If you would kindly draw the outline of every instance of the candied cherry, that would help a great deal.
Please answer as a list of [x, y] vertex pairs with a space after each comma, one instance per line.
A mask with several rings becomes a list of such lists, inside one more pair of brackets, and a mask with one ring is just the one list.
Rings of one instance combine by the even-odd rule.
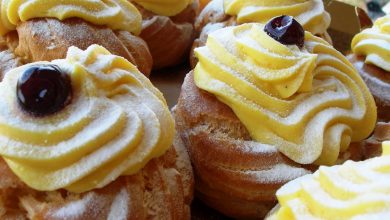
[[69, 103], [71, 96], [71, 84], [69, 76], [65, 73], [56, 65], [33, 65], [24, 70], [21, 76], [18, 80], [16, 90], [18, 104], [23, 110], [35, 116], [45, 116], [56, 112], [64, 108]]
[[304, 44], [304, 37], [305, 33], [303, 27], [291, 16], [282, 15], [282, 16], [275, 17], [273, 18], [265, 25], [264, 30], [268, 35], [277, 41], [283, 44], [288, 45], [294, 45], [294, 44], [301, 48]]

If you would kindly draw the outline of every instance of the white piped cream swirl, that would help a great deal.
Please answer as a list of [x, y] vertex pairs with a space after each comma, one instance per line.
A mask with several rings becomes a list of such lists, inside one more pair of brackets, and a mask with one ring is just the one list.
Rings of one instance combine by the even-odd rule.
[[[0, 90], [4, 98], [0, 99], [0, 154], [5, 160], [11, 169], [21, 180], [34, 189], [48, 191], [63, 188], [73, 192], [81, 192], [103, 187], [122, 175], [128, 175], [138, 172], [150, 160], [163, 154], [172, 145], [174, 133], [174, 122], [163, 96], [137, 68], [125, 59], [111, 54], [102, 47], [94, 45], [83, 51], [74, 47], [70, 48], [66, 59], [47, 62], [34, 63], [11, 70], [0, 84]], [[62, 110], [52, 115], [39, 118], [31, 116], [20, 110], [16, 102], [16, 82], [23, 72], [29, 65], [52, 64], [56, 65], [70, 76], [73, 90], [72, 102]]]
[[373, 98], [364, 82], [348, 60], [325, 41], [306, 31], [304, 48], [300, 49], [294, 45], [286, 46], [274, 40], [263, 31], [264, 25], [252, 23], [233, 27], [229, 27], [218, 30], [209, 35], [206, 45], [195, 50], [199, 62], [195, 69], [194, 77], [196, 86], [213, 94], [221, 101], [231, 108], [250, 133], [253, 139], [261, 143], [276, 146], [280, 152], [296, 162], [304, 164], [316, 163], [321, 164], [334, 164], [340, 153], [348, 149], [350, 142], [364, 139], [372, 132], [376, 121], [376, 108]]

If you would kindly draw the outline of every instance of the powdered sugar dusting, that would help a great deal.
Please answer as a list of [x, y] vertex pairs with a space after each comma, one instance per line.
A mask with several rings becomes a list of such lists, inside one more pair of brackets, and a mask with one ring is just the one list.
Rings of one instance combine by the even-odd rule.
[[[214, 94], [221, 101], [230, 107], [248, 130], [252, 138], [260, 143], [266, 143], [277, 147], [279, 151], [295, 162], [302, 164], [309, 164], [321, 159], [321, 164], [331, 164], [335, 162], [340, 151], [344, 151], [348, 147], [351, 137], [358, 140], [365, 138], [370, 134], [375, 123], [375, 118], [371, 117], [375, 108], [370, 100], [369, 92], [364, 84], [360, 81], [356, 80], [359, 76], [341, 54], [309, 33], [306, 33], [305, 44], [315, 44], [311, 47], [302, 49], [295, 46], [285, 46], [276, 41], [265, 34], [262, 25], [253, 23], [216, 30], [209, 35], [206, 45], [195, 50], [200, 62], [193, 72], [196, 85], [200, 88]], [[356, 131], [352, 128], [361, 123], [368, 125]], [[343, 77], [349, 78], [354, 83], [347, 83]], [[328, 151], [333, 153], [333, 157], [325, 156]], [[258, 119], [262, 123], [254, 123], [254, 118]], [[358, 89], [353, 84], [361, 84]]]
[[[58, 1], [51, 1], [47, 2], [39, 0], [32, 0], [28, 1], [9, 1], [8, 4], [14, 7], [2, 7], [0, 14], [16, 14], [12, 19], [4, 15], [2, 22], [7, 25], [2, 25], [4, 28], [0, 31], [0, 35], [3, 35], [15, 29], [19, 22], [23, 22], [30, 19], [44, 17], [56, 18], [62, 20], [69, 18], [76, 17], [80, 18], [97, 25], [106, 25], [115, 30], [125, 30], [135, 34], [139, 34], [141, 30], [141, 15], [135, 7], [128, 1], [109, 0], [103, 1], [70, 1], [66, 0]], [[13, 9], [15, 11], [9, 11]]]
[[297, 179], [284, 185], [281, 189], [277, 191], [277, 195], [282, 207], [286, 209], [299, 219], [303, 216], [308, 216], [312, 219], [335, 219], [340, 217], [340, 212], [343, 219], [385, 219], [389, 217], [390, 198], [387, 194], [389, 187], [390, 173], [388, 169], [390, 163], [389, 156], [384, 155], [382, 156], [359, 162], [348, 161], [341, 165], [329, 167], [322, 166], [312, 175], [308, 175]]
[[303, 168], [293, 167], [286, 164], [276, 164], [275, 166], [268, 170], [260, 171], [247, 171], [247, 173], [251, 175], [255, 175], [257, 180], [262, 182], [271, 183], [279, 183], [289, 181], [299, 177], [310, 173], [311, 172]]
[[61, 219], [77, 218], [84, 214], [84, 213], [87, 209], [87, 204], [91, 203], [93, 198], [93, 194], [88, 194], [88, 195], [83, 198], [83, 199], [78, 201], [72, 202], [68, 204], [56, 211], [53, 215], [53, 217]]
[[127, 219], [129, 203], [129, 196], [125, 188], [122, 188], [118, 194], [115, 197], [110, 209], [110, 212], [108, 216], [108, 220], [123, 220]]

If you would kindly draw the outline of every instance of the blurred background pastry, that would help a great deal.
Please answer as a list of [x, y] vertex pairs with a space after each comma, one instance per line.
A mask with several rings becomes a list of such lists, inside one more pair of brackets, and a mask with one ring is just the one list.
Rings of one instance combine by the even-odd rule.
[[254, 23], [223, 28], [211, 33], [205, 46], [195, 49], [196, 56], [200, 60], [194, 70], [188, 74], [184, 82], [178, 103], [175, 109], [175, 117], [177, 128], [189, 152], [196, 176], [196, 188], [198, 197], [210, 206], [229, 216], [237, 218], [262, 218], [275, 203], [275, 193], [278, 188], [288, 181], [309, 173], [322, 163], [330, 165], [350, 159], [360, 160], [365, 158], [365, 151], [357, 147], [350, 147], [350, 143], [367, 138], [374, 129], [377, 116], [375, 102], [368, 89], [350, 62], [326, 41], [306, 31], [291, 16], [281, 16], [271, 20], [265, 25]]
[[380, 121], [390, 122], [390, 116], [390, 56], [389, 58], [390, 50], [390, 14], [376, 20], [373, 27], [364, 30], [353, 38], [351, 45], [352, 53], [348, 57], [349, 59], [354, 65], [366, 83], [374, 97], [378, 108], [378, 117]]
[[136, 36], [141, 32], [142, 18], [140, 13], [135, 6], [125, 0], [93, 1], [54, 1], [48, 2], [39, 0], [27, 1], [20, 1], [12, 0], [10, 1], [0, 0], [1, 7], [0, 34], [6, 42], [9, 49], [24, 63], [28, 63], [38, 61], [49, 61], [56, 59], [65, 58], [68, 47], [75, 46], [84, 49], [93, 44], [98, 44], [103, 46], [113, 53], [124, 57], [136, 65], [146, 75], [150, 74], [152, 67], [152, 57], [146, 44], [142, 39]]
[[1, 81], [5, 73], [10, 70], [16, 67], [21, 65], [21, 63], [20, 58], [17, 57], [13, 52], [13, 51], [8, 48], [7, 43], [5, 40], [0, 37], [0, 64], [1, 62], [0, 69], [0, 81]]
[[169, 219], [189, 219], [192, 196], [193, 179], [190, 161], [180, 139], [175, 138], [174, 122], [163, 96], [137, 68], [124, 58], [112, 54], [102, 46], [92, 45], [84, 51], [75, 47], [69, 47], [66, 59], [33, 63], [9, 70], [0, 84], [1, 97], [0, 102], [0, 219]]
[[[326, 31], [330, 24], [330, 15], [324, 10], [324, 6], [322, 0], [311, 0], [297, 1], [285, 0], [276, 2], [270, 1], [221, 0], [212, 0], [202, 11], [198, 17], [195, 24], [198, 38], [194, 42], [193, 48], [203, 46], [206, 42], [208, 33], [223, 27], [252, 22], [266, 23], [271, 18], [281, 15], [288, 15], [293, 16], [297, 21], [301, 23], [304, 29], [331, 42], [331, 39]], [[190, 59], [193, 68], [197, 59], [192, 55]]]
[[193, 25], [199, 10], [199, 0], [129, 0], [134, 3], [140, 11], [143, 17], [141, 37], [147, 42], [154, 61], [153, 66], [154, 69], [160, 69], [166, 67], [171, 67], [180, 63], [187, 58], [192, 43], [195, 36], [194, 27]]
[[352, 54], [348, 55], [348, 59], [351, 61], [366, 83], [374, 97], [377, 106], [378, 118], [378, 122], [374, 132], [369, 139], [363, 141], [356, 144], [365, 149], [367, 149], [367, 153], [378, 156], [382, 153], [378, 147], [384, 140], [390, 140], [390, 67], [390, 59], [387, 54], [390, 54], [390, 16], [389, 15], [376, 19], [372, 28], [367, 28], [353, 38], [351, 45], [352, 50]]
[[301, 177], [288, 183], [279, 189], [276, 194], [278, 198], [279, 204], [266, 220], [287, 219], [387, 219], [390, 215], [390, 200], [388, 195], [390, 174], [388, 167], [390, 166], [390, 141], [383, 143], [383, 155], [378, 157], [363, 161], [358, 162], [348, 161], [341, 165], [329, 167], [322, 166], [314, 174]]

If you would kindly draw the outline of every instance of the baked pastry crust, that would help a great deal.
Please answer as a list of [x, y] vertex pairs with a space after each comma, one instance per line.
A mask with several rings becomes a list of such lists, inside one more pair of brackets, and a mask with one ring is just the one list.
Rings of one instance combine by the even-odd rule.
[[356, 146], [355, 147], [362, 149], [364, 149], [364, 154], [366, 158], [366, 159], [379, 156], [382, 155], [382, 150], [381, 145], [382, 147], [382, 142], [390, 140], [390, 122], [378, 122], [372, 135], [367, 139], [357, 143], [353, 143], [351, 144]]
[[0, 81], [3, 79], [5, 73], [12, 69], [22, 65], [20, 58], [16, 57], [12, 51], [8, 47], [6, 40], [0, 37]]
[[190, 162], [186, 151], [180, 139], [176, 138], [173, 146], [161, 157], [151, 160], [141, 171], [134, 175], [128, 176], [123, 176], [114, 181], [102, 189], [98, 189], [80, 194], [68, 192], [64, 190], [59, 190], [52, 192], [42, 192], [32, 189], [19, 180], [12, 172], [2, 158], [0, 158], [0, 219], [47, 219], [190, 219], [190, 205], [193, 195], [193, 176]]
[[76, 46], [81, 49], [85, 49], [92, 44], [98, 44], [106, 48], [112, 53], [124, 57], [137, 66], [139, 70], [147, 76], [150, 74], [153, 61], [146, 43], [140, 38], [133, 35], [126, 31], [114, 31], [104, 26], [97, 26], [78, 18], [72, 18], [62, 21], [52, 18], [40, 18], [26, 21], [17, 26], [17, 30], [6, 35], [7, 46], [15, 53], [15, 55], [21, 58], [23, 63], [28, 63], [38, 61], [52, 61], [50, 60], [65, 58], [67, 50], [71, 46]]
[[194, 27], [193, 25], [199, 9], [199, 4], [198, 0], [194, 0], [187, 8], [177, 15], [170, 17], [157, 15], [145, 9], [134, 2], [131, 2], [138, 8], [141, 13], [143, 18], [142, 30], [140, 37], [146, 41], [148, 45], [153, 58], [153, 69], [159, 69], [176, 65], [183, 61], [187, 56], [189, 52], [195, 36]]

